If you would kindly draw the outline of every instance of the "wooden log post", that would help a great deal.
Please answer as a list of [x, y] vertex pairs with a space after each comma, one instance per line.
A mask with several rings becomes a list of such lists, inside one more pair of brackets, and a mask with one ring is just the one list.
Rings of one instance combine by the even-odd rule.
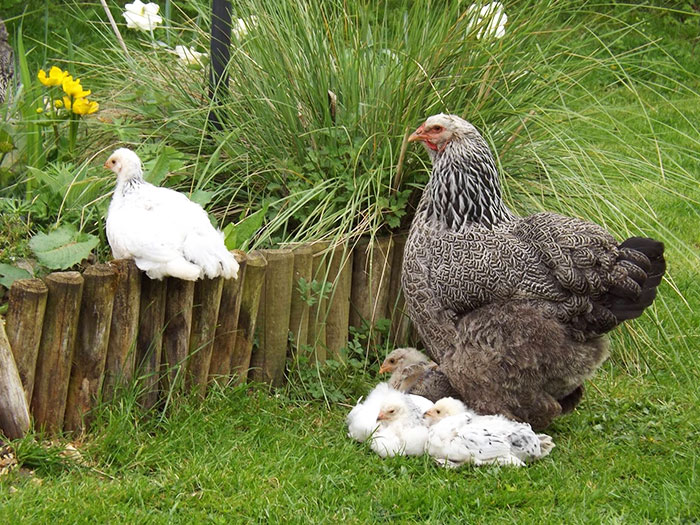
[[139, 396], [139, 402], [144, 410], [149, 410], [155, 406], [159, 397], [159, 379], [165, 312], [167, 280], [156, 280], [144, 277], [141, 283], [140, 310], [135, 361], [141, 392]]
[[266, 259], [260, 251], [252, 251], [247, 255], [241, 297], [241, 302], [238, 320], [238, 327], [233, 355], [231, 361], [231, 373], [236, 376], [235, 384], [244, 383], [247, 379], [255, 333], [257, 317], [267, 264]]
[[169, 396], [177, 391], [181, 391], [184, 384], [184, 374], [189, 348], [189, 343], [191, 332], [192, 316], [195, 282], [169, 277], [168, 276], [165, 307], [165, 324], [163, 334], [163, 344], [161, 358], [161, 368], [160, 387], [165, 396]]
[[365, 323], [369, 331], [368, 345], [381, 345], [381, 339], [375, 330], [375, 324], [380, 319], [388, 317], [387, 307], [393, 248], [393, 243], [391, 237], [385, 237], [370, 243], [368, 239], [361, 240], [356, 246], [354, 252], [351, 301], [350, 324], [360, 329]]
[[289, 336], [290, 312], [292, 294], [294, 267], [294, 255], [292, 250], [286, 249], [262, 250], [267, 262], [267, 267], [258, 315], [259, 348], [251, 355], [250, 370], [250, 376], [253, 380], [266, 383], [274, 387], [280, 387], [284, 385], [285, 379], [285, 368]]
[[247, 255], [239, 250], [233, 250], [233, 254], [239, 265], [238, 278], [224, 281], [220, 303], [218, 324], [216, 330], [209, 371], [209, 381], [216, 381], [223, 385], [228, 381], [231, 373], [231, 361], [234, 353], [237, 335], [239, 314], [240, 310]]
[[[310, 305], [309, 315], [308, 334], [307, 338], [308, 344], [312, 349], [310, 357], [313, 361], [323, 363], [326, 359], [326, 323], [328, 311], [328, 294], [322, 293], [313, 293], [314, 302]], [[312, 271], [312, 281], [316, 281], [319, 291], [323, 289], [324, 285], [328, 278], [328, 266], [331, 256], [329, 249], [330, 243], [326, 241], [319, 241], [312, 245], [313, 250]]]
[[405, 301], [401, 284], [401, 276], [404, 250], [407, 238], [406, 234], [393, 235], [393, 243], [394, 245], [391, 268], [391, 277], [389, 283], [388, 314], [391, 321], [390, 334], [390, 340], [393, 346], [400, 347], [409, 346], [411, 323], [410, 319], [405, 311]]
[[113, 307], [110, 332], [102, 390], [102, 401], [109, 401], [113, 399], [116, 389], [121, 385], [127, 384], [133, 378], [139, 320], [141, 284], [141, 272], [136, 266], [133, 260], [121, 260], [110, 261], [110, 265], [116, 272], [116, 290]]
[[45, 281], [48, 288], [48, 294], [41, 340], [38, 354], [34, 386], [31, 404], [31, 411], [37, 427], [51, 433], [62, 431], [72, 361], [78, 329], [78, 323], [84, 279], [78, 272], [57, 272], [46, 276]]
[[294, 258], [293, 277], [289, 328], [293, 338], [295, 349], [301, 348], [308, 344], [309, 306], [306, 295], [301, 293], [300, 286], [300, 279], [308, 285], [312, 281], [313, 249], [310, 245], [300, 245], [293, 248]]
[[0, 432], [10, 439], [22, 438], [30, 426], [30, 421], [28, 404], [20, 376], [5, 329], [4, 323], [0, 318]]
[[352, 274], [353, 256], [348, 244], [338, 244], [333, 250], [329, 265], [329, 280], [334, 284], [329, 300], [326, 327], [326, 343], [328, 352], [333, 359], [341, 360], [341, 350], [348, 344]]
[[185, 386], [187, 390], [196, 389], [200, 396], [204, 396], [208, 381], [209, 371], [219, 311], [224, 279], [219, 277], [214, 279], [203, 279], [195, 282], [194, 299], [192, 318], [192, 327], [189, 344], [189, 350]]
[[64, 429], [70, 431], [79, 431], [89, 422], [88, 413], [95, 405], [99, 398], [99, 391], [102, 384], [104, 368], [109, 340], [114, 299], [117, 281], [116, 271], [106, 263], [88, 267], [83, 273], [84, 284], [78, 326], [78, 331], [68, 391], [64, 424]]
[[22, 279], [14, 282], [10, 288], [8, 305], [6, 329], [9, 342], [28, 403], [31, 403], [34, 382], [37, 357], [40, 343], [48, 290], [44, 282], [39, 279]]

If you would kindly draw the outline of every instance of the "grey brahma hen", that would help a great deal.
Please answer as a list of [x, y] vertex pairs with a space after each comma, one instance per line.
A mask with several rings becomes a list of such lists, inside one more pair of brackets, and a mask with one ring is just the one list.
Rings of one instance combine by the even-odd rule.
[[14, 75], [14, 53], [9, 41], [9, 36], [4, 21], [0, 18], [0, 103], [4, 102], [6, 98], [8, 88], [10, 85]]
[[654, 299], [665, 269], [662, 242], [636, 236], [619, 243], [602, 227], [580, 219], [546, 212], [519, 218], [503, 202], [496, 163], [488, 145], [473, 125], [454, 115], [438, 114], [428, 118], [408, 139], [423, 142], [432, 160], [432, 171], [415, 214], [405, 248], [402, 277], [407, 310], [437, 368], [465, 403], [479, 413], [504, 415], [541, 429], [549, 425], [553, 418], [573, 409], [582, 397], [584, 383], [609, 355], [605, 334], [624, 321], [639, 317]]

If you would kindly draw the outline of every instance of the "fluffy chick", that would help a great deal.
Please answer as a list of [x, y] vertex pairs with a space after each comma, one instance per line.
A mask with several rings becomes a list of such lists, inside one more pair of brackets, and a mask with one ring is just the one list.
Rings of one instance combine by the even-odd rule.
[[415, 348], [398, 348], [388, 354], [380, 368], [380, 373], [391, 373], [389, 384], [400, 391], [407, 392], [424, 397], [432, 401], [445, 397], [457, 395], [444, 374], [438, 369], [438, 365], [424, 354]]
[[370, 446], [380, 457], [400, 455], [410, 455], [415, 456], [424, 454], [426, 441], [428, 436], [428, 429], [420, 410], [407, 395], [397, 391], [392, 391], [384, 398], [377, 416], [378, 427], [371, 437]]
[[499, 415], [478, 415], [466, 407], [461, 401], [451, 398], [444, 398], [436, 402], [434, 407], [425, 412], [424, 418], [430, 426], [425, 450], [440, 464], [453, 468], [469, 463], [476, 465], [493, 464], [516, 466], [523, 466], [528, 462], [539, 459], [549, 454], [554, 446], [551, 436], [543, 434], [535, 434], [529, 424], [516, 422]]

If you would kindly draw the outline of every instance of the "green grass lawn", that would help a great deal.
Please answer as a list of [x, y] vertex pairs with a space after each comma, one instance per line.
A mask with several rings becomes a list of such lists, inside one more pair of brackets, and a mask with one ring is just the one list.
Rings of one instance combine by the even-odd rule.
[[[624, 86], [597, 86], [592, 79], [590, 89], [609, 90], [608, 114], [620, 120], [619, 131], [633, 150], [649, 131], [649, 122], [662, 143], [661, 160], [688, 173], [688, 181], [660, 192], [663, 181], [613, 179], [617, 189], [639, 195], [639, 206], [619, 209], [621, 230], [656, 236], [666, 243], [670, 278], [661, 286], [656, 304], [639, 320], [613, 335], [611, 358], [591, 381], [577, 411], [556, 421], [549, 430], [557, 446], [549, 457], [524, 469], [466, 467], [457, 471], [442, 470], [427, 457], [382, 459], [345, 436], [344, 417], [360, 391], [348, 391], [347, 404], [299, 401], [291, 389], [273, 396], [256, 387], [215, 389], [204, 401], [184, 399], [161, 418], [138, 415], [128, 393], [116, 404], [100, 408], [94, 428], [78, 445], [86, 464], [58, 459], [59, 446], [45, 448], [29, 438], [16, 443], [18, 457], [35, 472], [15, 471], [0, 478], [0, 523], [97, 523], [236, 522], [349, 523], [395, 522], [462, 523], [696, 523], [700, 517], [700, 445], [700, 286], [697, 279], [700, 274], [700, 168], [697, 159], [700, 100], [683, 93], [674, 99], [646, 90], [635, 93]], [[642, 27], [668, 43], [664, 48], [692, 74], [678, 80], [699, 91], [697, 60], [693, 58], [698, 21], [691, 27], [651, 16]], [[642, 209], [661, 217], [658, 228], [646, 231]], [[604, 134], [578, 127], [571, 133], [591, 134], [590, 140], [605, 140]], [[368, 374], [360, 379], [367, 391], [377, 379]]]

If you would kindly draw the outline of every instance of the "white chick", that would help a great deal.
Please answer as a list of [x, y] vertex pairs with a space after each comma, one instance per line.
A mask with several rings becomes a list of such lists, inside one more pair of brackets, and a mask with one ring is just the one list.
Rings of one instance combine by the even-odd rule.
[[424, 413], [424, 417], [430, 426], [426, 447], [426, 451], [440, 464], [454, 468], [470, 462], [475, 465], [494, 464], [520, 466], [548, 455], [555, 446], [550, 436], [543, 434], [535, 434], [529, 424], [512, 421], [500, 415], [479, 415], [468, 409], [462, 402], [452, 398], [444, 398], [437, 401], [433, 407]]
[[371, 437], [370, 444], [371, 449], [382, 457], [401, 455], [410, 455], [414, 456], [421, 455], [425, 452], [425, 447], [428, 435], [428, 429], [418, 407], [408, 395], [394, 390], [384, 397], [377, 419], [379, 425]]
[[408, 347], [404, 348], [398, 348], [389, 353], [380, 367], [379, 373], [392, 373], [388, 383], [395, 388], [405, 392], [421, 377], [426, 370], [437, 367], [437, 364], [431, 360], [424, 354], [415, 348]]
[[119, 148], [106, 160], [105, 167], [117, 174], [117, 182], [107, 215], [106, 234], [115, 259], [134, 259], [136, 265], [152, 279], [161, 279], [167, 276], [193, 281], [205, 276], [211, 278], [222, 276], [227, 279], [237, 277], [238, 264], [231, 253], [225, 247], [222, 233], [212, 226], [206, 213], [201, 206], [191, 201], [184, 195], [168, 188], [157, 187], [144, 181], [141, 162], [137, 154], [126, 148]]
[[[400, 393], [387, 383], [379, 383], [369, 394], [363, 402], [362, 397], [346, 417], [346, 423], [348, 427], [348, 436], [359, 442], [363, 442], [373, 434], [381, 422], [377, 420], [382, 405], [385, 401], [395, 398], [394, 394]], [[423, 414], [427, 410], [433, 407], [433, 403], [429, 400], [419, 395], [406, 394], [408, 398], [417, 408], [419, 414]]]

